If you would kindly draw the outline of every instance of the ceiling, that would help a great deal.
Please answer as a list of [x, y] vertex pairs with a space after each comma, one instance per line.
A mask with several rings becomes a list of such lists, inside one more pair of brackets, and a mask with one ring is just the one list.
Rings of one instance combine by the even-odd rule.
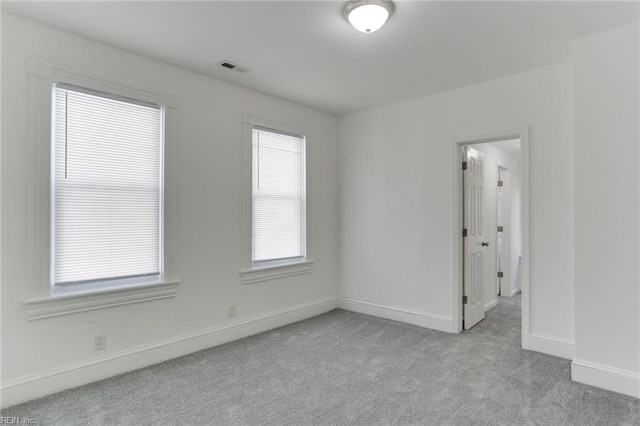
[[507, 140], [491, 142], [489, 144], [501, 151], [521, 161], [522, 160], [521, 143], [520, 139], [510, 139], [512, 140]]
[[[340, 114], [448, 90], [570, 59], [570, 39], [637, 21], [639, 13], [639, 3], [583, 2], [476, 2], [396, 1], [396, 10], [386, 25], [378, 32], [367, 34], [357, 32], [342, 17], [343, 1], [302, 1], [122, 2], [3, 2], [3, 10], [92, 39], [222, 80], [333, 113]], [[238, 73], [221, 67], [217, 64], [224, 58], [250, 69], [245, 73]]]

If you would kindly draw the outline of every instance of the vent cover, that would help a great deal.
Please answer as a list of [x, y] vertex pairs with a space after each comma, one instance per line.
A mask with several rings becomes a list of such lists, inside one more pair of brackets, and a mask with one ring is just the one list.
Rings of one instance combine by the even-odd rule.
[[219, 67], [220, 66], [227, 69], [242, 73], [248, 72], [248, 68], [244, 67], [233, 62], [228, 60], [223, 60], [218, 63]]

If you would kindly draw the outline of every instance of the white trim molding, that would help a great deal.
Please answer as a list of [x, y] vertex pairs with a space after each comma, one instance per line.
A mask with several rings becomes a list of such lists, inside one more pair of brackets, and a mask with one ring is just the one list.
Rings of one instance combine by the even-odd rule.
[[85, 293], [29, 300], [25, 302], [25, 307], [27, 319], [32, 320], [47, 318], [105, 308], [174, 297], [178, 290], [178, 281], [166, 282], [114, 289], [98, 292]]
[[571, 379], [577, 382], [601, 388], [637, 398], [640, 398], [640, 373], [628, 371], [600, 364], [582, 360], [574, 359], [571, 368]]
[[309, 303], [303, 304], [237, 321], [186, 334], [79, 362], [20, 378], [4, 381], [1, 386], [3, 408], [23, 402], [120, 374], [236, 340], [319, 315], [337, 308], [337, 299], [327, 298]]
[[485, 304], [485, 312], [497, 306], [497, 299], [495, 299]]
[[370, 302], [344, 297], [338, 297], [338, 307], [345, 310], [364, 314], [419, 326], [425, 328], [446, 332], [456, 332], [453, 328], [453, 322], [451, 317], [412, 310], [405, 308], [387, 306]]
[[265, 267], [248, 269], [240, 271], [241, 279], [242, 284], [248, 284], [260, 282], [292, 276], [312, 273], [313, 260], [300, 261], [302, 262]]
[[574, 359], [575, 347], [574, 341], [553, 336], [535, 333], [531, 333], [528, 337], [528, 346], [522, 348], [539, 352], [546, 354], [563, 358], [570, 360]]

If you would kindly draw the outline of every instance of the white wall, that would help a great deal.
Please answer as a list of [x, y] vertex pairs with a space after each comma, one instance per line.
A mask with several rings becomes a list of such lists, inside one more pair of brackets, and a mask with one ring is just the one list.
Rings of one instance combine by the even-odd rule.
[[454, 231], [452, 151], [453, 139], [531, 126], [530, 152], [531, 162], [531, 208], [530, 217], [531, 239], [531, 322], [532, 348], [571, 358], [573, 351], [574, 213], [573, 202], [574, 172], [572, 63], [563, 63], [447, 92], [346, 115], [340, 118], [339, 135], [342, 280], [343, 305], [401, 319], [396, 313], [428, 326], [448, 331], [453, 329], [453, 246]]
[[[2, 369], [3, 405], [106, 376], [330, 309], [340, 281], [343, 306], [452, 331], [452, 313], [454, 212], [451, 152], [454, 138], [531, 126], [531, 348], [550, 353], [573, 354], [575, 277], [576, 360], [573, 373], [576, 379], [631, 394], [639, 390], [640, 355], [639, 234], [638, 115], [638, 28], [633, 26], [582, 39], [576, 43], [575, 87], [572, 63], [559, 64], [444, 93], [346, 115], [340, 119], [339, 130], [334, 116], [223, 83], [2, 13], [2, 294]], [[176, 267], [182, 281], [176, 298], [33, 321], [24, 319], [25, 276], [30, 264], [25, 243], [28, 227], [24, 212], [30, 192], [26, 171], [26, 61], [35, 54], [99, 78], [176, 96], [179, 103], [179, 243]], [[243, 286], [239, 284], [241, 240], [242, 110], [313, 127], [313, 146], [308, 147], [312, 242], [316, 262], [312, 274]], [[93, 335], [107, 334], [109, 348], [98, 356], [93, 350]], [[225, 316], [227, 304], [238, 305], [238, 317], [232, 322]], [[574, 86], [576, 110], [574, 149]]]
[[640, 131], [639, 82], [639, 26], [632, 25], [576, 40], [575, 46], [575, 143], [576, 262], [576, 350], [572, 376], [577, 380], [640, 397], [640, 277], [639, 272], [640, 240], [639, 175], [638, 168]]
[[504, 264], [502, 270], [505, 274], [504, 281], [506, 289], [504, 296], [509, 297], [519, 290], [518, 276], [517, 271], [520, 252], [520, 239], [521, 229], [520, 218], [521, 170], [520, 161], [489, 144], [485, 143], [472, 146], [484, 154], [484, 186], [483, 209], [483, 228], [484, 240], [490, 244], [484, 251], [484, 285], [483, 300], [487, 309], [496, 305], [497, 301], [497, 208], [497, 195], [498, 165], [508, 168], [509, 178], [504, 187], [503, 196], [508, 196], [508, 208], [506, 213], [510, 218], [510, 226], [505, 228], [503, 247], [505, 248], [505, 254], [509, 254], [508, 259], [504, 259]]
[[[337, 291], [337, 120], [334, 116], [228, 84], [84, 39], [3, 13], [2, 20], [2, 334], [2, 377], [4, 405], [174, 356], [334, 308]], [[46, 319], [29, 321], [24, 317], [25, 277], [31, 261], [26, 250], [27, 229], [34, 225], [25, 221], [25, 207], [32, 190], [25, 172], [28, 162], [26, 147], [27, 121], [27, 61], [30, 56], [42, 57], [95, 78], [177, 97], [178, 106], [178, 243], [175, 265], [181, 282], [176, 298], [104, 309]], [[311, 126], [313, 138], [308, 147], [308, 160], [311, 243], [315, 262], [313, 273], [247, 285], [240, 285], [241, 252], [242, 148], [242, 110], [275, 120]], [[107, 334], [107, 350], [94, 352], [94, 335]], [[226, 316], [229, 304], [237, 305], [237, 317], [232, 321]]]

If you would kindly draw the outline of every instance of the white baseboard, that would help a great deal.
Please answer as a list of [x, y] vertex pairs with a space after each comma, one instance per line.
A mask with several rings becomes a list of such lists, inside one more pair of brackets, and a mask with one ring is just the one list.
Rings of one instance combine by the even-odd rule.
[[387, 306], [350, 298], [342, 297], [338, 297], [338, 307], [342, 309], [406, 323], [446, 332], [453, 332], [453, 321], [451, 317], [410, 310], [409, 309]]
[[623, 394], [637, 398], [640, 398], [640, 374], [586, 361], [575, 359], [572, 363], [571, 374], [572, 380]]
[[574, 347], [574, 342], [566, 339], [540, 334], [534, 333], [529, 335], [527, 340], [528, 344], [524, 349], [532, 350], [550, 355], [572, 360], [575, 352]]
[[491, 309], [496, 306], [497, 306], [497, 299], [495, 299], [485, 304], [485, 311], [487, 311]]
[[512, 290], [510, 294], [510, 297], [512, 297], [521, 292], [521, 288], [517, 288], [517, 289]]
[[3, 382], [1, 388], [1, 404], [3, 408], [23, 402], [120, 374], [235, 340], [312, 317], [333, 310], [339, 306], [335, 297], [314, 302], [292, 307], [164, 340], [53, 369], [32, 375]]

